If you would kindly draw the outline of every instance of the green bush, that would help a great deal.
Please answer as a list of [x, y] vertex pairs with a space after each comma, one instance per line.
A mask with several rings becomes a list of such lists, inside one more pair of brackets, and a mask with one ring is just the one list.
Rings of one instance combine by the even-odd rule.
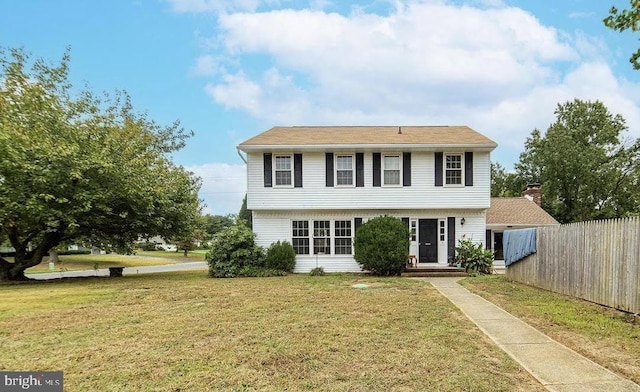
[[209, 264], [209, 276], [220, 278], [242, 276], [257, 276], [255, 275], [243, 275], [253, 269], [265, 268], [265, 256], [263, 248], [255, 244], [255, 235], [246, 225], [236, 225], [231, 227], [224, 229], [217, 233], [212, 242], [212, 248], [207, 254], [205, 258]]
[[482, 243], [475, 243], [470, 240], [460, 240], [458, 245], [455, 249], [456, 255], [455, 260], [464, 268], [466, 272], [473, 274], [491, 274], [493, 269], [494, 253], [490, 250], [484, 248]]
[[317, 268], [313, 268], [309, 273], [310, 276], [323, 276], [325, 273], [323, 267], [315, 267]]
[[405, 224], [399, 219], [388, 216], [382, 216], [370, 220], [359, 227], [355, 235], [354, 246], [355, 253], [354, 258], [364, 269], [381, 276], [399, 275], [403, 270], [408, 258], [409, 252], [409, 231]]
[[268, 268], [292, 273], [295, 266], [295, 251], [292, 245], [286, 241], [278, 241], [271, 244], [267, 251], [266, 260], [266, 268]]

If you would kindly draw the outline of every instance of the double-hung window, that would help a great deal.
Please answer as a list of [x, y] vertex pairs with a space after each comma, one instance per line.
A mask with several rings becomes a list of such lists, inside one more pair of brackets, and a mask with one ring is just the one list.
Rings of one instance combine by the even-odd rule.
[[401, 159], [400, 155], [385, 155], [383, 158], [383, 185], [400, 185], [401, 173]]
[[292, 223], [292, 243], [295, 253], [299, 255], [309, 255], [309, 221], [303, 220], [293, 220]]
[[331, 241], [330, 220], [315, 220], [314, 223], [313, 237], [314, 247], [314, 254], [331, 254]]
[[335, 221], [335, 254], [345, 254], [349, 255], [352, 254], [352, 230], [351, 221]]
[[336, 185], [353, 185], [354, 172], [353, 167], [353, 156], [349, 155], [336, 155]]
[[446, 154], [445, 159], [445, 183], [448, 185], [463, 185], [462, 154]]
[[275, 155], [275, 186], [288, 186], [292, 185], [292, 157], [289, 155]]

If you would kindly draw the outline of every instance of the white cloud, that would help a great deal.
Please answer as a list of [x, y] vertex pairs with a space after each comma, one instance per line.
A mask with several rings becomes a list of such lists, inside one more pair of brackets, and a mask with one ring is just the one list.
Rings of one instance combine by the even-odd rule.
[[534, 127], [544, 131], [554, 119], [553, 112], [557, 103], [577, 98], [603, 101], [613, 113], [623, 113], [636, 136], [640, 136], [639, 85], [617, 79], [607, 62], [608, 52], [603, 40], [578, 32], [566, 32], [544, 25], [530, 13], [518, 8], [505, 6], [501, 1], [474, 1], [480, 8], [434, 0], [395, 2], [395, 8], [383, 16], [359, 8], [346, 15], [314, 9], [284, 9], [261, 12], [231, 12], [218, 15], [217, 49], [234, 60], [225, 70], [210, 80], [205, 89], [215, 102], [229, 109], [243, 111], [260, 120], [276, 124], [466, 124], [488, 135], [501, 145], [498, 155], [510, 155], [514, 161], [526, 138]]
[[201, 56], [197, 58], [195, 63], [192, 69], [192, 74], [199, 76], [214, 76], [224, 72], [224, 68], [216, 58], [213, 55], [207, 54]]
[[204, 213], [224, 215], [230, 213], [237, 213], [240, 209], [244, 195], [246, 192], [246, 169], [245, 165], [235, 165], [223, 163], [210, 163], [202, 165], [185, 167], [186, 169], [194, 173], [202, 179], [202, 186], [200, 192], [200, 198], [204, 200], [206, 204]]

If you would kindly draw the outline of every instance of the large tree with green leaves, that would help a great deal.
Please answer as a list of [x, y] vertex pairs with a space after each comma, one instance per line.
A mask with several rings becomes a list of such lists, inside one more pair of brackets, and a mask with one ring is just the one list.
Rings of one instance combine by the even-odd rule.
[[0, 51], [0, 243], [8, 241], [15, 250], [14, 262], [0, 258], [0, 280], [25, 280], [24, 269], [40, 263], [49, 250], [61, 243], [77, 241], [100, 247], [127, 248], [137, 238], [158, 235], [167, 238], [174, 237], [193, 226], [192, 221], [200, 216], [200, 202], [197, 196], [201, 181], [183, 168], [172, 163], [169, 155], [183, 146], [190, 133], [184, 131], [177, 122], [169, 126], [160, 126], [142, 114], [135, 112], [127, 95], [119, 91], [114, 97], [96, 97], [89, 91], [75, 91], [68, 80], [69, 52], [65, 53], [59, 64], [51, 65], [40, 59], [33, 59], [20, 48]]
[[[632, 32], [636, 32], [640, 31], [640, 0], [630, 0], [630, 8], [628, 9], [619, 10], [615, 7], [611, 8], [607, 17], [603, 21], [606, 26], [617, 31], [622, 32], [630, 29]], [[633, 66], [633, 69], [640, 70], [640, 48], [637, 51], [633, 53], [629, 60]]]
[[509, 172], [499, 163], [495, 163], [491, 162], [491, 197], [517, 197], [521, 195], [526, 186], [526, 182], [515, 173], [513, 172]]
[[525, 144], [525, 148], [516, 167], [518, 176], [526, 182], [540, 182], [543, 195], [543, 207], [560, 222], [565, 223], [587, 220], [620, 217], [637, 212], [639, 195], [638, 186], [640, 141], [623, 137], [628, 128], [622, 115], [612, 115], [602, 102], [598, 102], [576, 100], [557, 105], [556, 120], [548, 129], [544, 135], [537, 129], [533, 131]]

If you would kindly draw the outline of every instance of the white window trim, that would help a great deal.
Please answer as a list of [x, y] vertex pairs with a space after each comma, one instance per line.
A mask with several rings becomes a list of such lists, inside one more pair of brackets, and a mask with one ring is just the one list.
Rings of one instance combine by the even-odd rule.
[[[308, 219], [289, 219], [289, 227], [291, 235], [290, 241], [293, 246], [293, 238], [307, 238], [308, 242], [309, 253], [305, 254], [296, 254], [296, 257], [301, 256], [308, 256], [313, 254], [313, 238], [312, 234], [313, 226], [313, 221]], [[307, 228], [308, 234], [306, 237], [302, 236], [296, 237], [293, 236], [293, 221], [301, 222], [300, 221], [307, 221]]]
[[[465, 159], [465, 152], [445, 152], [443, 155], [443, 186], [445, 187], [460, 188], [465, 187], [465, 168], [466, 164]], [[447, 184], [447, 175], [446, 177], [447, 171], [447, 156], [454, 156], [452, 155], [461, 156], [461, 184]]]
[[[273, 154], [272, 159], [272, 186], [276, 188], [293, 188], [295, 180], [294, 175], [294, 157], [292, 153], [282, 153], [278, 154]], [[278, 185], [277, 183], [276, 170], [277, 172], [276, 163], [276, 157], [290, 157], [291, 166], [290, 170], [291, 176], [291, 184], [282, 184]]]
[[[334, 183], [335, 187], [345, 187], [347, 188], [351, 187], [355, 187], [356, 177], [356, 173], [355, 154], [351, 153], [346, 153], [342, 154], [334, 153]], [[338, 156], [345, 157], [351, 157], [352, 169], [351, 168], [352, 176], [352, 184], [338, 184]]]
[[[381, 187], [403, 187], [403, 153], [388, 152], [390, 153], [381, 153]], [[386, 157], [399, 157], [399, 184], [386, 184], [384, 176], [385, 170], [384, 162]]]
[[[334, 225], [335, 219], [313, 219], [309, 220], [310, 224], [310, 239], [311, 237], [310, 246], [310, 254], [313, 256], [326, 256], [335, 254], [333, 249], [334, 243], [334, 237], [333, 232], [335, 224]], [[322, 253], [324, 254], [315, 253], [315, 238], [329, 238], [329, 253]], [[328, 233], [329, 231], [329, 236], [317, 237], [315, 235], [315, 222], [319, 222], [322, 221], [329, 221]]]
[[[333, 229], [331, 234], [332, 234], [333, 243], [332, 250], [332, 254], [340, 256], [354, 256], [354, 235], [355, 237], [354, 219], [332, 219], [332, 225]], [[336, 247], [337, 239], [345, 239], [350, 237], [351, 241], [351, 252], [346, 254], [340, 254], [336, 253]], [[340, 221], [350, 222], [350, 229], [351, 235], [347, 237], [338, 237], [335, 232], [336, 228], [336, 222]]]

